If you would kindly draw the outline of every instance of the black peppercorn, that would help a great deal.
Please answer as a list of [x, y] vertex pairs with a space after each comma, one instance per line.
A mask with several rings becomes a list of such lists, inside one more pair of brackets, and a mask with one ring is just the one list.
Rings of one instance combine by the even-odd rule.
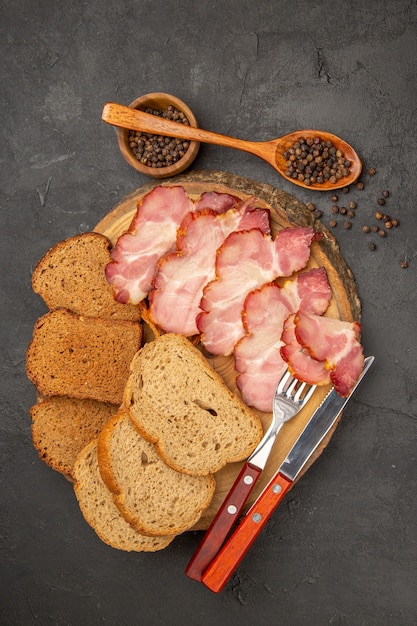
[[381, 193], [382, 197], [387, 198], [388, 198], [390, 194], [389, 190], [383, 190]]
[[377, 168], [371, 167], [369, 169], [368, 167], [368, 171], [367, 169], [369, 175], [371, 176], [375, 175], [377, 170], [375, 169]]
[[350, 201], [348, 206], [349, 206], [350, 209], [356, 209], [357, 207], [357, 203], [354, 201]]
[[334, 214], [338, 214], [339, 212], [339, 206], [335, 205], [334, 204], [331, 208], [331, 213]]
[[369, 225], [366, 225], [362, 226], [362, 232], [366, 233], [370, 233], [371, 231], [371, 229]]
[[374, 251], [376, 250], [376, 244], [373, 242], [369, 242], [368, 245], [369, 250]]
[[329, 226], [332, 228], [336, 227], [337, 225], [337, 221], [333, 219], [332, 218], [329, 222]]
[[381, 237], [386, 237], [387, 235], [386, 231], [382, 229], [379, 229], [378, 231], [378, 235]]
[[377, 200], [378, 205], [382, 206], [385, 205], [386, 202], [384, 198], [383, 197], [379, 197]]
[[362, 182], [358, 182], [357, 184], [356, 182], [355, 188], [359, 190], [363, 190], [364, 188], [364, 183]]
[[338, 201], [338, 197], [337, 195], [333, 195], [331, 198], [331, 201], [335, 203], [336, 202]]
[[401, 269], [402, 268], [406, 268], [408, 267], [408, 263], [407, 260], [404, 260], [400, 262]]
[[348, 230], [352, 228], [352, 223], [349, 221], [344, 221], [343, 225], [345, 229], [347, 229]]

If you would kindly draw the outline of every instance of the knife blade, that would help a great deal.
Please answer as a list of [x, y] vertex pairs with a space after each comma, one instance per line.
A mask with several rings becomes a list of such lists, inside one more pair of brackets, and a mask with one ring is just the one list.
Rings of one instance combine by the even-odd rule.
[[272, 514], [284, 497], [305, 465], [336, 421], [341, 412], [364, 377], [374, 361], [374, 357], [370, 356], [365, 359], [363, 371], [348, 397], [344, 398], [338, 395], [334, 388], [330, 391], [314, 413], [278, 470], [230, 537], [204, 572], [202, 580], [206, 587], [217, 593], [220, 592], [253, 543]]

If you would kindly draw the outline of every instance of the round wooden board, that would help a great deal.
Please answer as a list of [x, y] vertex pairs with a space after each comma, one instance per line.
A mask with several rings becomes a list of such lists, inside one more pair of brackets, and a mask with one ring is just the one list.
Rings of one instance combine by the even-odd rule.
[[[360, 303], [353, 275], [340, 253], [336, 240], [322, 223], [314, 219], [305, 205], [294, 197], [268, 185], [231, 174], [217, 171], [195, 171], [164, 181], [153, 181], [139, 188], [129, 195], [98, 223], [94, 230], [105, 235], [115, 244], [119, 236], [127, 230], [135, 214], [137, 205], [141, 198], [157, 185], [173, 186], [182, 185], [191, 198], [196, 199], [205, 191], [212, 191], [228, 193], [244, 199], [254, 195], [258, 200], [257, 205], [269, 209], [271, 217], [271, 226], [273, 237], [280, 229], [290, 226], [312, 226], [323, 235], [321, 240], [312, 244], [310, 260], [307, 269], [322, 266], [326, 268], [333, 296], [326, 315], [348, 321], [360, 320]], [[295, 417], [284, 425], [274, 446], [266, 467], [261, 476], [255, 489], [248, 502], [247, 507], [253, 502], [283, 462], [315, 409], [321, 402], [330, 388], [323, 387], [317, 389], [306, 407]], [[204, 513], [195, 529], [206, 530], [232, 485], [243, 463], [235, 463], [226, 466], [216, 474], [216, 490], [210, 506]], [[235, 381], [236, 375], [233, 365], [233, 357], [207, 357], [211, 365], [220, 375], [231, 390], [239, 396]], [[318, 457], [326, 446], [336, 428], [336, 424], [315, 452], [303, 472], [304, 473]], [[271, 420], [271, 414], [256, 411], [266, 429]]]

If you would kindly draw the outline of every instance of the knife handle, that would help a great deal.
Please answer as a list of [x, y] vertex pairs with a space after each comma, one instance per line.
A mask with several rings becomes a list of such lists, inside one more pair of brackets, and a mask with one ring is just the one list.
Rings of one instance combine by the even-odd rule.
[[227, 495], [223, 503], [189, 563], [186, 569], [186, 575], [194, 580], [201, 581], [202, 577], [204, 571], [220, 549], [233, 525], [234, 525], [244, 505], [253, 489], [262, 470], [253, 466], [246, 462]]
[[292, 481], [287, 478], [282, 474], [278, 472], [274, 477], [248, 512], [232, 535], [207, 568], [202, 577], [202, 581], [208, 588], [216, 593], [220, 592], [249, 549], [276, 508], [292, 485]]

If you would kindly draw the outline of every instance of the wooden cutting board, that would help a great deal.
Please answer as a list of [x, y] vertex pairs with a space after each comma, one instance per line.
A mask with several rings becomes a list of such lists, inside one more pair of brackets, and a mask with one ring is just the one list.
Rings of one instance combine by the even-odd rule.
[[[314, 227], [316, 231], [322, 234], [321, 240], [312, 244], [310, 260], [307, 269], [322, 266], [326, 268], [333, 296], [326, 315], [348, 321], [360, 321], [360, 303], [353, 275], [342, 256], [335, 238], [320, 221], [314, 220], [311, 213], [304, 204], [289, 194], [265, 184], [220, 171], [195, 171], [164, 181], [153, 181], [139, 188], [129, 195], [98, 223], [94, 230], [105, 235], [115, 244], [119, 236], [127, 230], [135, 214], [138, 201], [157, 185], [171, 186], [181, 184], [192, 199], [198, 198], [203, 192], [210, 191], [229, 193], [244, 199], [254, 195], [258, 200], [257, 205], [270, 210], [271, 218], [271, 226], [273, 237], [280, 229], [290, 226]], [[247, 507], [253, 502], [285, 459], [292, 446], [302, 431], [310, 416], [323, 399], [330, 387], [318, 388], [307, 406], [295, 417], [284, 425], [275, 444], [267, 464], [249, 501]], [[216, 474], [216, 490], [211, 504], [195, 528], [203, 530], [207, 528], [240, 470], [242, 463], [234, 463], [226, 466]], [[208, 357], [211, 366], [220, 374], [227, 385], [235, 394], [240, 395], [235, 382], [236, 375], [233, 365], [233, 357]], [[307, 470], [325, 448], [337, 425], [337, 423], [315, 453], [303, 473]], [[265, 431], [271, 420], [272, 414], [256, 411], [262, 421]], [[151, 340], [152, 336], [149, 332], [144, 334]]]

